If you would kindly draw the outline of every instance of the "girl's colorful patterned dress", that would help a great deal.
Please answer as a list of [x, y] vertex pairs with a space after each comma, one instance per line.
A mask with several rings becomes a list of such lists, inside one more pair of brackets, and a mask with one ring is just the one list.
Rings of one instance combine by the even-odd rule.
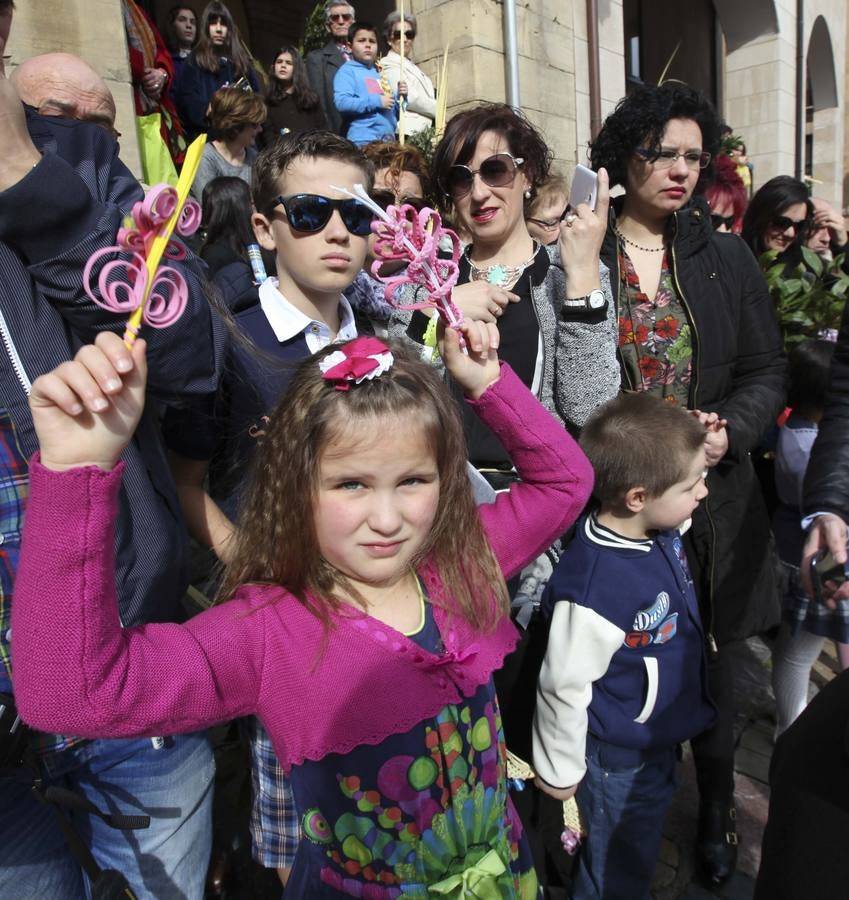
[[[287, 889], [294, 897], [313, 898], [361, 897], [373, 900], [477, 897], [489, 900], [538, 898], [539, 892], [531, 856], [519, 819], [510, 802], [505, 777], [505, 745], [494, 686], [491, 679], [461, 704], [451, 705], [404, 734], [390, 736], [377, 746], [360, 746], [346, 754], [334, 754], [292, 768], [291, 782], [300, 818], [302, 837]], [[424, 626], [409, 638], [428, 652], [441, 653], [442, 644], [430, 605], [426, 603]]]

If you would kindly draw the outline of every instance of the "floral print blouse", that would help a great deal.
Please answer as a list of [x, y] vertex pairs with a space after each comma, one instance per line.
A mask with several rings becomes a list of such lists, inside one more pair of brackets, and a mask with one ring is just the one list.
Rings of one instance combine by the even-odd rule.
[[619, 248], [620, 289], [619, 308], [619, 350], [623, 365], [626, 384], [632, 389], [652, 392], [687, 409], [689, 402], [693, 360], [692, 331], [686, 311], [676, 291], [669, 253], [664, 251], [661, 274], [657, 292], [652, 301], [641, 289], [638, 276], [623, 246]]

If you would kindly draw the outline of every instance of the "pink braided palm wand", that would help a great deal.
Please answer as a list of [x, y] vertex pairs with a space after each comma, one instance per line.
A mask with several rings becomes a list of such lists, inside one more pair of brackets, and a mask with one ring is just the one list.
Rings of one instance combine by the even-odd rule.
[[[372, 274], [384, 284], [384, 295], [387, 302], [399, 309], [408, 310], [434, 309], [447, 326], [457, 329], [464, 323], [463, 313], [452, 301], [452, 290], [457, 281], [459, 272], [460, 240], [455, 232], [443, 226], [440, 215], [434, 210], [426, 207], [419, 211], [407, 204], [398, 207], [390, 206], [385, 210], [372, 200], [361, 184], [356, 184], [353, 193], [343, 188], [331, 187], [367, 206], [376, 216], [371, 229], [378, 236], [374, 248], [375, 260], [371, 268]], [[407, 284], [423, 287], [429, 299], [411, 304], [402, 304], [395, 301], [394, 296], [398, 287]], [[406, 269], [391, 275], [381, 275], [380, 268], [384, 261], [403, 261], [407, 263]], [[438, 255], [441, 248], [445, 249], [450, 246], [451, 256], [443, 259]], [[461, 346], [466, 347], [461, 334]]]

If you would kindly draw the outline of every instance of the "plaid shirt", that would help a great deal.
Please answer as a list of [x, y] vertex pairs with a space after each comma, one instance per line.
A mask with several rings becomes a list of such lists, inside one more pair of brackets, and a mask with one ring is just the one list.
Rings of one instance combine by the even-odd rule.
[[24, 508], [28, 494], [28, 467], [27, 462], [18, 445], [15, 429], [10, 417], [5, 410], [0, 410], [0, 658], [3, 664], [0, 670], [0, 690], [11, 693], [10, 630], [12, 589], [18, 562]]
[[292, 867], [300, 838], [299, 822], [291, 787], [278, 762], [268, 735], [257, 719], [253, 718], [250, 725], [250, 736], [252, 763], [253, 802], [250, 821], [254, 857], [259, 863], [268, 868]]

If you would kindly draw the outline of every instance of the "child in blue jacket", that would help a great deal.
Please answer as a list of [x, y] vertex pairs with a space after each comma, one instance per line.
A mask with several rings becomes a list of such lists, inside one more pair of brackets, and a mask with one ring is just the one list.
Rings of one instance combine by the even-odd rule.
[[[378, 49], [377, 31], [371, 24], [363, 22], [354, 22], [349, 31], [349, 40], [353, 57], [339, 68], [334, 79], [334, 102], [342, 117], [346, 136], [352, 143], [361, 146], [376, 140], [394, 140], [398, 119], [398, 99], [392, 96], [390, 85], [382, 77], [375, 65]], [[406, 83], [398, 82], [399, 97], [406, 95]]]
[[601, 408], [586, 424], [580, 441], [594, 468], [597, 509], [581, 520], [549, 583], [542, 607], [552, 616], [549, 642], [538, 685], [533, 757], [539, 788], [562, 801], [575, 795], [588, 832], [577, 861], [572, 900], [606, 897], [648, 899], [660, 844], [665, 814], [674, 791], [677, 744], [707, 729], [716, 715], [706, 690], [705, 638], [679, 531], [706, 495], [705, 425], [692, 415], [647, 394], [623, 394]]

